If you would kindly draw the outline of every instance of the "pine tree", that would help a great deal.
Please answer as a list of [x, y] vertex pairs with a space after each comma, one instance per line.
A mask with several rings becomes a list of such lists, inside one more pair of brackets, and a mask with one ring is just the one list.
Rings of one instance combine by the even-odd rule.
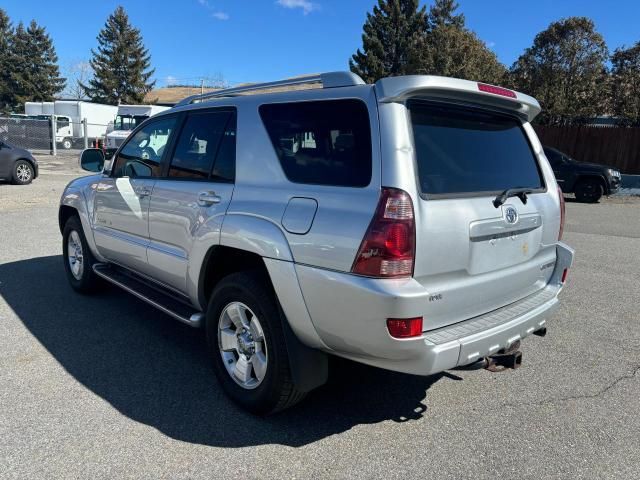
[[626, 122], [635, 125], [640, 125], [640, 42], [629, 48], [617, 48], [611, 58], [612, 67], [611, 76], [611, 103], [612, 113], [618, 116], [623, 117]]
[[463, 14], [454, 14], [458, 7], [459, 6], [455, 0], [436, 0], [436, 2], [430, 7], [428, 15], [428, 28], [432, 30], [438, 27], [445, 26], [449, 26], [456, 27], [461, 29], [465, 28], [465, 18]]
[[419, 0], [378, 0], [378, 5], [374, 7], [372, 14], [368, 13], [362, 37], [363, 46], [362, 50], [358, 49], [349, 62], [351, 71], [359, 75], [366, 81], [372, 83], [383, 77], [409, 74], [415, 69], [426, 18], [425, 7], [419, 8]]
[[4, 10], [0, 9], [0, 112], [7, 110], [7, 105], [9, 100], [8, 95], [8, 87], [10, 79], [9, 73], [11, 68], [11, 63], [9, 60], [9, 49], [12, 42], [13, 34], [13, 28], [10, 19]]
[[458, 4], [453, 0], [436, 0], [429, 10], [424, 38], [419, 57], [419, 64], [417, 73], [459, 78], [498, 84], [503, 82], [506, 72], [505, 67], [498, 61], [497, 57], [476, 34], [465, 27], [465, 18], [463, 14], [455, 14]]
[[92, 50], [92, 58], [90, 62], [94, 75], [87, 85], [82, 84], [82, 87], [89, 98], [96, 102], [113, 104], [128, 103], [142, 103], [145, 95], [153, 88], [155, 81], [149, 81], [154, 72], [150, 67], [150, 54], [144, 46], [140, 30], [132, 26], [123, 7], [119, 6], [108, 18], [103, 29], [99, 33], [97, 39], [99, 44], [97, 50]]
[[570, 122], [575, 119], [593, 116], [605, 111], [608, 100], [607, 69], [608, 49], [602, 36], [596, 31], [593, 21], [585, 17], [570, 17], [550, 24], [547, 29], [537, 34], [531, 47], [527, 48], [511, 68], [510, 73], [514, 87], [537, 98], [543, 108], [543, 113], [537, 118], [541, 123], [554, 124]]
[[26, 29], [20, 21], [9, 44], [9, 52], [8, 59], [10, 66], [7, 85], [8, 89], [7, 98], [7, 106], [18, 109], [25, 101], [53, 101], [56, 94], [62, 91], [65, 86], [65, 79], [61, 77], [57, 63], [58, 59], [51, 38], [43, 27], [38, 26], [35, 21], [31, 21], [30, 26]]

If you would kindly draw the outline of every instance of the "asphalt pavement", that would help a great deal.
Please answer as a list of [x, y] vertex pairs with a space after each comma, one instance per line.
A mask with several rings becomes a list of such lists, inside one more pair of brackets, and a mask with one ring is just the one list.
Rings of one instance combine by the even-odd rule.
[[576, 249], [576, 260], [563, 293], [561, 310], [550, 322], [546, 338], [531, 337], [522, 342], [523, 366], [516, 371], [499, 372], [455, 370], [431, 377], [403, 375], [342, 361], [332, 364], [332, 381], [294, 408], [268, 418], [257, 418], [240, 410], [224, 396], [210, 368], [201, 332], [184, 326], [125, 293], [109, 287], [93, 297], [74, 294], [64, 276], [56, 206], [65, 184], [79, 173], [74, 157], [43, 158], [40, 178], [25, 188], [0, 183], [0, 479], [142, 478], [156, 479], [227, 478], [475, 478], [569, 478], [573, 479], [640, 478], [640, 306], [640, 198], [611, 198], [591, 206], [568, 201], [565, 241]]

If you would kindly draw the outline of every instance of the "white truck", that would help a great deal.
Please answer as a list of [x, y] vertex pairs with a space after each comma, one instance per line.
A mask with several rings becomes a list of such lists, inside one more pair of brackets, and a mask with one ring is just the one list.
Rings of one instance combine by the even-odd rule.
[[113, 154], [135, 128], [146, 119], [156, 114], [169, 109], [170, 107], [154, 105], [120, 105], [117, 111], [117, 115], [114, 123], [112, 129], [108, 129], [105, 138], [104, 147], [108, 158]]
[[71, 149], [74, 145], [83, 144], [85, 133], [82, 121], [86, 119], [87, 136], [91, 144], [95, 140], [102, 140], [108, 129], [108, 125], [113, 122], [118, 109], [116, 106], [79, 101], [58, 100], [54, 102], [25, 102], [25, 112], [26, 116], [49, 117], [54, 114], [56, 118], [56, 143], [65, 149]]

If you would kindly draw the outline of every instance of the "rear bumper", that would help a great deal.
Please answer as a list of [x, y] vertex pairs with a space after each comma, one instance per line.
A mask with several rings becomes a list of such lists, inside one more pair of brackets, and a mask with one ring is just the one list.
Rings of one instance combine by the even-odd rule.
[[545, 288], [528, 297], [489, 313], [449, 326], [425, 332], [419, 337], [408, 339], [398, 339], [391, 337], [386, 329], [386, 318], [409, 318], [419, 304], [425, 305], [425, 295], [411, 281], [379, 281], [307, 267], [297, 266], [298, 278], [316, 331], [333, 354], [386, 369], [420, 375], [431, 375], [454, 367], [468, 364], [504, 348], [542, 328], [559, 306], [557, 296], [563, 286], [561, 280], [564, 269], [571, 267], [574, 251], [560, 242], [557, 246], [557, 262], [549, 283]]

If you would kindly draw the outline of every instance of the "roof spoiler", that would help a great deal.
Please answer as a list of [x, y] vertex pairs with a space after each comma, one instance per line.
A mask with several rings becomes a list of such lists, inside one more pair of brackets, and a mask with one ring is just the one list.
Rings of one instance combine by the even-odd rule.
[[532, 121], [541, 111], [541, 107], [536, 99], [525, 94], [500, 87], [472, 81], [438, 76], [416, 75], [386, 78], [376, 81], [375, 86], [379, 103], [402, 103], [412, 97], [422, 97], [451, 100], [456, 100], [479, 104], [514, 112], [528, 121]]

